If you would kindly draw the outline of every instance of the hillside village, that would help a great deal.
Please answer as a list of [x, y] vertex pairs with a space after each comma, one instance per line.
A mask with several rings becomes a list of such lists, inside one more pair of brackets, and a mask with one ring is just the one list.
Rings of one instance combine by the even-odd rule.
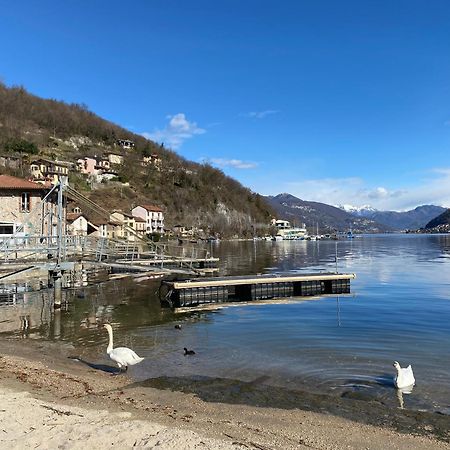
[[[358, 217], [324, 204], [304, 201], [294, 197], [284, 198], [285, 194], [274, 197], [264, 197], [252, 191], [214, 167], [186, 160], [164, 146], [118, 126], [95, 115], [84, 106], [39, 98], [29, 93], [23, 87], [8, 87], [0, 83], [0, 174], [12, 176], [50, 188], [64, 176], [75, 190], [108, 212], [109, 216], [74, 202], [67, 204], [66, 219], [71, 233], [94, 233], [102, 236], [131, 238], [126, 231], [117, 229], [117, 217], [123, 218], [137, 232], [154, 239], [164, 236], [175, 236], [188, 239], [226, 237], [246, 237], [263, 236], [273, 231], [273, 218], [288, 220], [295, 226], [306, 224], [310, 232], [320, 228], [321, 233], [352, 230], [357, 233], [382, 232], [399, 229], [366, 217]], [[148, 217], [141, 211], [138, 215], [137, 207], [150, 208]], [[444, 214], [443, 222], [437, 230], [443, 229], [448, 221]], [[148, 221], [144, 227], [141, 220]]]
[[[0, 82], [0, 173], [45, 184], [55, 182], [59, 175], [68, 175], [70, 186], [109, 212], [119, 211], [130, 215], [132, 209], [140, 205], [152, 205], [161, 209], [163, 214], [165, 235], [172, 233], [174, 229], [187, 236], [251, 237], [255, 232], [264, 234], [274, 213], [263, 198], [219, 170], [205, 163], [200, 164], [186, 160], [168, 148], [101, 118], [90, 111], [83, 105], [41, 98], [29, 93], [22, 87], [8, 87]], [[82, 214], [94, 216], [91, 211], [87, 211], [80, 207]], [[68, 214], [73, 213], [68, 204]], [[96, 217], [88, 217], [94, 222]]]
[[[41, 223], [27, 219], [23, 221], [14, 220], [24, 214], [37, 217], [33, 208], [40, 207], [40, 202], [35, 201], [41, 198], [55, 185], [74, 176], [82, 177], [91, 188], [114, 182], [129, 188], [129, 183], [120, 181], [120, 170], [124, 163], [123, 151], [132, 150], [136, 144], [130, 140], [116, 140], [116, 152], [106, 152], [102, 155], [78, 158], [76, 162], [38, 158], [30, 158], [20, 153], [0, 156], [0, 166], [7, 170], [16, 170], [21, 169], [26, 173], [28, 167], [29, 177], [21, 178], [0, 174], [0, 198], [2, 202], [2, 214], [0, 226], [0, 235], [16, 234], [18, 232], [38, 234]], [[104, 237], [112, 239], [117, 238], [133, 241], [138, 237], [150, 237], [157, 240], [163, 235], [176, 236], [182, 238], [205, 237], [205, 233], [202, 229], [175, 224], [171, 230], [165, 227], [163, 207], [148, 203], [129, 204], [129, 208], [122, 210], [112, 210], [107, 217], [74, 201], [68, 201], [64, 209], [64, 217], [67, 229], [65, 231], [68, 235]], [[142, 170], [150, 166], [157, 171], [162, 170], [162, 161], [158, 154], [153, 153], [148, 156], [144, 155], [140, 161]]]
[[[70, 201], [65, 205], [64, 218], [66, 228], [65, 233], [69, 235], [98, 237], [133, 241], [139, 238], [149, 238], [156, 241], [163, 237], [177, 237], [181, 239], [215, 239], [227, 234], [224, 227], [221, 234], [214, 227], [190, 226], [182, 222], [166, 225], [165, 218], [166, 205], [153, 203], [148, 199], [124, 198], [117, 203], [117, 190], [122, 194], [124, 189], [133, 190], [129, 182], [123, 179], [124, 169], [127, 161], [133, 160], [134, 179], [138, 178], [139, 172], [144, 176], [150, 172], [154, 176], [180, 178], [180, 171], [186, 176], [197, 176], [197, 171], [194, 167], [178, 169], [178, 175], [171, 165], [167, 166], [157, 152], [131, 155], [135, 148], [135, 142], [128, 139], [117, 139], [113, 146], [93, 154], [92, 151], [74, 160], [51, 159], [46, 155], [26, 153], [27, 147], [22, 144], [22, 151], [0, 154], [0, 171], [24, 174], [23, 178], [0, 175], [0, 195], [3, 199], [3, 208], [0, 226], [0, 236], [21, 230], [21, 222], [11, 218], [18, 217], [34, 204], [25, 192], [19, 192], [18, 187], [35, 192], [40, 190], [30, 185], [35, 184], [41, 187], [42, 196], [63, 179], [67, 179], [84, 193], [90, 192], [95, 201], [105, 207], [103, 214], [99, 214], [99, 208], [88, 207], [76, 201]], [[309, 210], [309, 214], [317, 224], [321, 222], [322, 226], [327, 223], [326, 214], [332, 219], [325, 228], [330, 230], [339, 222], [342, 229], [352, 229], [358, 233], [365, 229], [374, 232], [384, 231], [381, 225], [369, 219], [350, 216], [333, 207], [316, 203], [305, 202], [287, 194], [267, 199], [282, 217], [292, 216], [285, 199], [293, 201], [295, 211]], [[277, 220], [272, 216], [270, 222], [252, 228], [252, 236], [262, 235], [269, 231], [281, 233], [279, 223], [283, 222], [283, 228], [290, 228], [289, 222]], [[93, 144], [86, 138], [71, 139], [64, 141], [53, 138], [53, 145], [60, 147], [66, 146], [78, 151], [80, 146], [88, 146]], [[433, 224], [437, 232], [448, 232], [448, 225]], [[318, 206], [326, 213], [320, 219], [315, 212]], [[17, 200], [11, 204], [8, 200], [12, 193], [16, 193]], [[37, 223], [25, 232], [37, 232]], [[309, 215], [300, 216], [300, 220], [307, 222]], [[303, 230], [302, 235], [307, 236], [307, 230]], [[280, 199], [280, 205], [273, 200]], [[346, 216], [339, 219], [339, 214]], [[17, 205], [21, 206], [15, 211]]]
[[[46, 183], [39, 183], [7, 175], [0, 175], [0, 200], [2, 204], [2, 212], [0, 224], [0, 236], [47, 235], [57, 226], [56, 199], [51, 197], [44, 204], [41, 200], [51, 192], [51, 186]], [[76, 236], [88, 236], [103, 237], [112, 239], [119, 238], [133, 241], [138, 237], [144, 238], [153, 234], [162, 235], [165, 231], [163, 210], [157, 206], [145, 204], [135, 206], [130, 212], [114, 211], [106, 218], [102, 218], [100, 214], [87, 214], [74, 202], [69, 201], [64, 204], [63, 217], [66, 228], [64, 234]]]

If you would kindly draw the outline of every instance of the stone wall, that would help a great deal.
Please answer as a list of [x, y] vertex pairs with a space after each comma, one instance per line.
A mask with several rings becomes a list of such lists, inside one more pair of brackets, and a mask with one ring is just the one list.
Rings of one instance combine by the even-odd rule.
[[[0, 222], [14, 223], [17, 227], [24, 224], [24, 233], [28, 235], [37, 235], [41, 234], [42, 206], [42, 199], [41, 192], [37, 191], [28, 191], [30, 203], [28, 208], [29, 212], [22, 211], [21, 199], [22, 193], [21, 191], [13, 191], [9, 192], [0, 192]], [[53, 211], [53, 224], [56, 224], [57, 220], [56, 215], [56, 205], [47, 203], [46, 208], [47, 213], [51, 208]], [[47, 229], [50, 215], [47, 215], [44, 228], [44, 234], [47, 234]]]

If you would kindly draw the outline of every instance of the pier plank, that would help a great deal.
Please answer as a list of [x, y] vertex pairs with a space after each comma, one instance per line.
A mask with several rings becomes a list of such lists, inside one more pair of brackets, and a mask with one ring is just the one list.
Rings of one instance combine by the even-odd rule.
[[261, 284], [268, 283], [279, 283], [305, 281], [343, 280], [355, 279], [356, 275], [352, 273], [349, 274], [324, 272], [325, 273], [291, 274], [276, 274], [251, 276], [215, 277], [171, 282], [167, 282], [173, 285], [173, 289], [182, 289], [198, 287], [226, 286], [231, 285]]

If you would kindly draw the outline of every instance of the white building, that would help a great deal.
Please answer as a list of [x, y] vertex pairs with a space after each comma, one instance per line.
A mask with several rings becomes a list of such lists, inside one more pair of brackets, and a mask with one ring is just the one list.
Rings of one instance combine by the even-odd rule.
[[118, 139], [115, 143], [124, 149], [128, 150], [133, 148], [135, 147], [135, 143], [133, 141], [124, 139]]
[[282, 230], [283, 229], [287, 229], [291, 228], [290, 222], [285, 220], [277, 219], [279, 220], [272, 220], [272, 225], [273, 225], [278, 229]]
[[73, 235], [82, 236], [86, 236], [88, 233], [88, 222], [87, 218], [80, 213], [67, 213], [66, 217], [67, 229], [68, 234]]
[[159, 207], [154, 205], [150, 205], [139, 205], [132, 209], [132, 215], [144, 219], [146, 223], [146, 233], [148, 234], [156, 232], [157, 233], [164, 234], [164, 217], [162, 209]]

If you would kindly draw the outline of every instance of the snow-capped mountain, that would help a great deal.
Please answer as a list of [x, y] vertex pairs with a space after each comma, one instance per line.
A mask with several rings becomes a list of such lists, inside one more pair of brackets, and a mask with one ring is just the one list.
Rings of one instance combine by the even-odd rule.
[[347, 204], [342, 204], [344, 205], [337, 205], [337, 207], [353, 215], [355, 215], [365, 217], [369, 217], [373, 214], [377, 212], [378, 210], [374, 208], [369, 205], [364, 205], [359, 207]]
[[390, 227], [385, 226], [365, 217], [360, 217], [333, 206], [317, 202], [304, 201], [288, 193], [265, 197], [266, 199], [276, 212], [278, 217], [290, 221], [292, 225], [299, 224], [303, 224], [314, 233], [319, 228], [320, 233], [329, 233], [337, 230], [346, 231], [351, 230], [355, 233], [371, 233], [393, 231]]
[[396, 231], [405, 230], [415, 230], [423, 227], [431, 220], [447, 209], [433, 205], [425, 205], [419, 206], [413, 210], [401, 212], [393, 211], [380, 211], [369, 205], [365, 205], [358, 207], [348, 204], [342, 204], [337, 207], [317, 202], [304, 201], [288, 193], [276, 195], [265, 197], [268, 202], [277, 213], [278, 217], [299, 224], [305, 223], [307, 227], [313, 230], [319, 225], [321, 232], [332, 230], [352, 230], [357, 233]]
[[414, 229], [418, 229], [426, 226], [429, 221], [446, 211], [446, 209], [435, 205], [421, 205], [412, 210], [400, 212], [394, 211], [383, 211], [377, 210], [370, 206], [366, 205], [359, 207], [355, 207], [351, 205], [339, 205], [339, 208], [357, 217], [362, 217], [373, 220], [379, 223], [390, 227], [396, 230]]

